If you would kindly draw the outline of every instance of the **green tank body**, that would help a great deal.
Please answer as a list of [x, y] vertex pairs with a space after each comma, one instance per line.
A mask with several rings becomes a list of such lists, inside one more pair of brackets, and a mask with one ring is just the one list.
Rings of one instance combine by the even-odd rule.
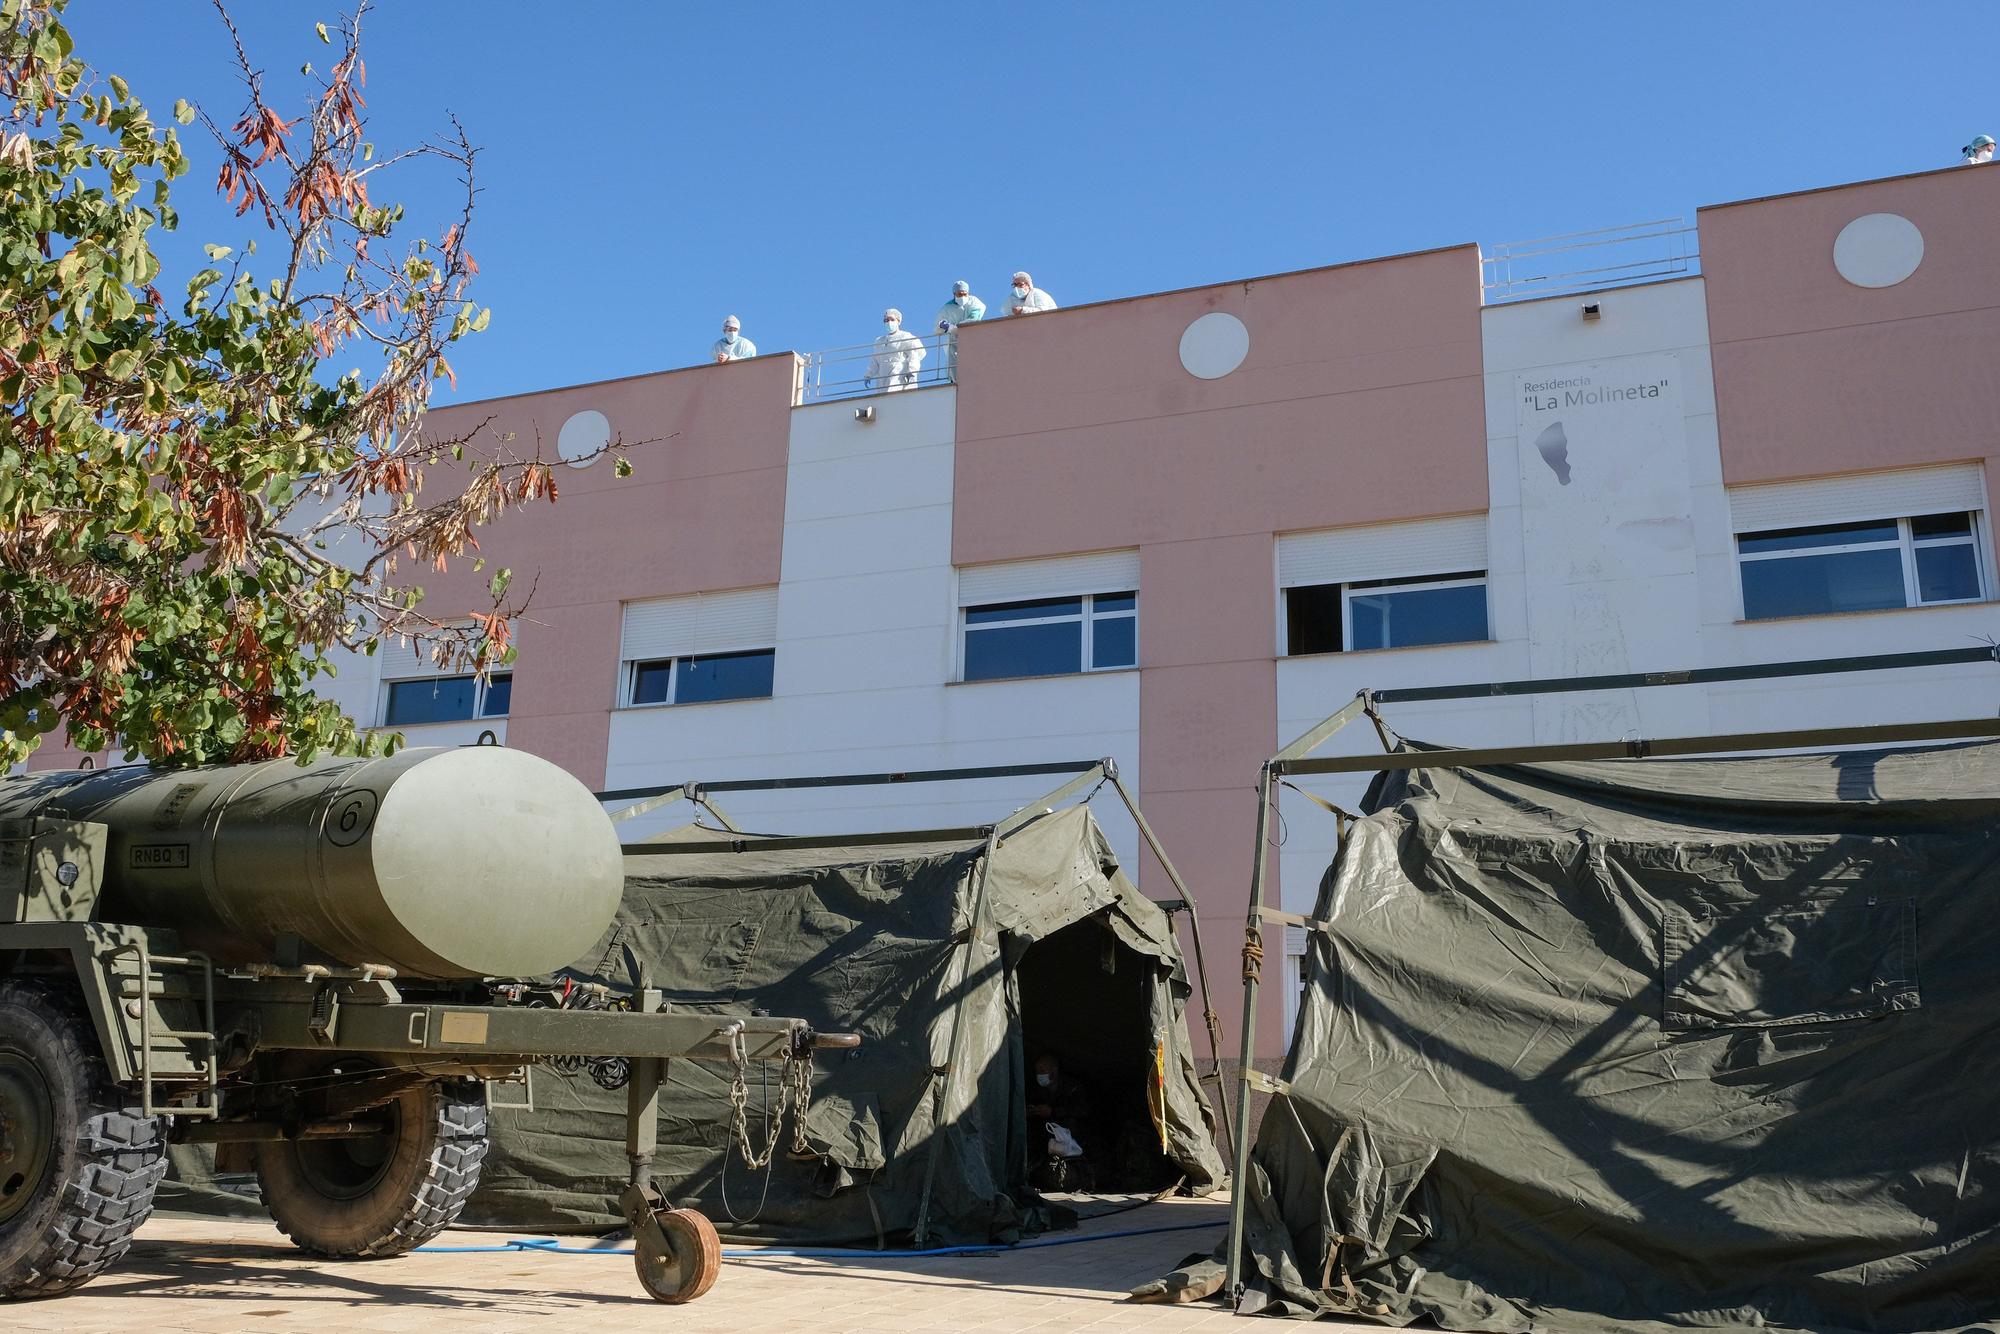
[[601, 937], [619, 903], [623, 871], [615, 829], [592, 794], [568, 772], [525, 752], [496, 747], [410, 750], [382, 759], [325, 758], [302, 767], [290, 760], [173, 771], [134, 768], [36, 774], [0, 784], [0, 818], [41, 816], [100, 822], [109, 828], [98, 920], [171, 928], [222, 963], [269, 962], [283, 937], [295, 934], [309, 949], [345, 965], [387, 964], [406, 977], [520, 977], [546, 973], [575, 961]]

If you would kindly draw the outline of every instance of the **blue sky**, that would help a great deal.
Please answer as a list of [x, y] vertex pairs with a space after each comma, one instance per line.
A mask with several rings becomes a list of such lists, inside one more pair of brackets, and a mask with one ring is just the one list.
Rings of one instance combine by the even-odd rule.
[[[487, 0], [381, 0], [365, 31], [372, 137], [386, 149], [425, 136], [456, 112], [484, 150], [473, 244], [493, 325], [459, 350], [459, 397], [482, 397], [699, 362], [729, 312], [765, 352], [866, 342], [884, 305], [899, 305], [920, 330], [960, 276], [994, 306], [1019, 267], [1066, 305], [1476, 240], [1487, 244], [1681, 214], [1699, 205], [1948, 165], [1974, 132], [2000, 133], [1993, 6], [1968, 3], [1390, 4], [1090, 3], [882, 6]], [[226, 37], [207, 0], [73, 0], [69, 21], [83, 56], [128, 80], [160, 114], [184, 96], [227, 121], [240, 106]], [[279, 88], [302, 89], [300, 62], [328, 63], [311, 26], [340, 6], [283, 0], [236, 0], [251, 53]], [[236, 244], [252, 233], [212, 199], [213, 147], [191, 139], [198, 167], [178, 184], [183, 230], [162, 243], [170, 274], [191, 272], [203, 241]], [[444, 180], [407, 176], [377, 187], [435, 233], [452, 202]]]

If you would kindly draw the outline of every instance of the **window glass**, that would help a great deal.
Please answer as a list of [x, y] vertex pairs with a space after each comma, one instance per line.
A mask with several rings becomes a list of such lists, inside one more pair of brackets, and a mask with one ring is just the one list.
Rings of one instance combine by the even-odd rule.
[[512, 678], [511, 673], [499, 673], [489, 676], [481, 705], [481, 716], [488, 717], [505, 716], [510, 712]]
[[1481, 583], [1451, 587], [1407, 587], [1400, 589], [1373, 589], [1351, 593], [1349, 601], [1353, 649], [1395, 648], [1483, 640], [1488, 637], [1485, 585]]
[[762, 650], [678, 659], [674, 703], [681, 704], [737, 699], [766, 698], [772, 695], [775, 651]]
[[1093, 618], [1093, 668], [1100, 669], [1130, 667], [1136, 665], [1136, 617], [1129, 615]]
[[1916, 517], [1911, 522], [1914, 537], [1919, 540], [1930, 538], [1959, 536], [1968, 538], [1971, 534], [1971, 514], [1964, 512]]
[[1899, 523], [1894, 519], [1861, 523], [1804, 527], [1740, 535], [1739, 550], [1745, 554], [1880, 542], [1899, 542]]
[[668, 701], [673, 665], [672, 659], [635, 663], [633, 670], [632, 704], [662, 703]]
[[1341, 585], [1295, 586], [1286, 590], [1287, 653], [1291, 655], [1337, 652], [1343, 648]]
[[1741, 562], [1745, 618], [1754, 619], [1894, 608], [1906, 606], [1901, 547], [1876, 550]]
[[1926, 603], [1977, 599], [1981, 594], [1975, 549], [1969, 542], [1929, 546], [1920, 544], [1915, 551], [1919, 600]]
[[1136, 610], [1136, 592], [1126, 592], [1099, 594], [1092, 599], [1093, 608], [1096, 612], [1127, 611]]
[[[1072, 621], [1033, 625], [968, 628], [965, 634], [965, 680], [970, 681], [1079, 672], [1082, 668], [1082, 625], [1080, 617]], [[968, 609], [969, 621], [975, 611], [987, 609]]]
[[436, 722], [469, 720], [474, 717], [474, 677], [467, 675], [394, 682], [389, 684], [384, 719], [384, 726], [402, 726]]
[[967, 625], [976, 625], [1062, 616], [1081, 616], [1082, 597], [1070, 597], [1021, 601], [967, 608], [965, 612]]

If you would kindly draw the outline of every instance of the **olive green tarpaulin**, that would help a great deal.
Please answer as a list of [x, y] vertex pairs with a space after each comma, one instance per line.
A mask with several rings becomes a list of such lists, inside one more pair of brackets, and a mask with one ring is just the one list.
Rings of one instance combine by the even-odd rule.
[[[1035, 1226], [1029, 1168], [1022, 1011], [1051, 1017], [1065, 1067], [1092, 1081], [1099, 1096], [1129, 1091], [1157, 1166], [1204, 1194], [1226, 1175], [1213, 1141], [1213, 1115], [1196, 1077], [1185, 1019], [1189, 985], [1169, 916], [1127, 880], [1086, 806], [1043, 817], [1010, 834], [984, 870], [987, 930], [965, 950], [987, 846], [983, 840], [799, 848], [749, 835], [737, 852], [727, 836], [692, 827], [666, 837], [703, 850], [627, 855], [625, 903], [607, 936], [569, 974], [627, 989], [629, 948], [676, 1009], [728, 1014], [760, 1010], [863, 1036], [859, 1050], [819, 1052], [808, 1130], [810, 1157], [792, 1156], [789, 1120], [769, 1174], [751, 1172], [729, 1142], [728, 1063], [676, 1059], [668, 1068], [654, 1176], [674, 1201], [707, 1212], [726, 1233], [794, 1241], [908, 1245], [930, 1176], [929, 1244], [1004, 1242]], [[495, 1090], [492, 1150], [465, 1222], [514, 1228], [610, 1227], [625, 1178], [624, 1095], [538, 1068], [528, 1089]], [[750, 1073], [749, 1130], [759, 1149], [772, 1131], [762, 1113], [780, 1101], [779, 1079]], [[934, 1111], [954, 1023], [965, 1026], [940, 1136]], [[1164, 1091], [1164, 1125], [1146, 1113], [1147, 1084]], [[1085, 1145], [1108, 1161], [1111, 1144]]]
[[2000, 746], [1985, 744], [1829, 755], [1427, 770], [1383, 776], [1321, 887], [1302, 1007], [1283, 1079], [1257, 1134], [1246, 1219], [1246, 1307], [1296, 1315], [1335, 1313], [1461, 1330], [1589, 1332], [1708, 1328], [1883, 1332], [1980, 1329], [2000, 1308]]

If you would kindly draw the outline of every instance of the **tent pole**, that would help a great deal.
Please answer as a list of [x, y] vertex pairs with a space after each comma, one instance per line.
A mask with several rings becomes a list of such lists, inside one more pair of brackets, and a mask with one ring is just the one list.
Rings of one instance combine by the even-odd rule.
[[975, 950], [984, 929], [988, 878], [999, 840], [999, 829], [997, 825], [988, 835], [975, 888], [959, 979], [955, 986], [949, 983], [941, 995], [951, 1006], [951, 1028], [944, 1067], [934, 1102], [933, 1127], [914, 1235], [914, 1249], [923, 1250], [928, 1242], [930, 1209], [934, 1182], [946, 1129], [944, 1119], [958, 1069], [962, 1043], [964, 997], [953, 1000], [953, 989], [962, 990], [971, 977]]
[[704, 790], [697, 789], [692, 799], [715, 818], [727, 832], [742, 833], [739, 827], [731, 821], [727, 814], [708, 797]]
[[1199, 910], [1194, 897], [1133, 797], [1114, 768], [1107, 767], [1107, 777], [1135, 822], [1143, 841], [1157, 859], [1185, 905], [1190, 926], [1203, 1013], [1211, 1050], [1211, 1076], [1217, 1089], [1217, 1104], [1226, 1138], [1233, 1153], [1236, 1138], [1228, 1102], [1228, 1090], [1223, 1076], [1220, 1056], [1222, 1045], [1219, 1017], [1214, 1008], [1206, 968], [1199, 923]]
[[995, 826], [995, 833], [1001, 841], [1017, 830], [1058, 806], [1065, 800], [1095, 783], [1103, 781], [1107, 775], [1107, 762], [1099, 761], [1087, 766], [1073, 778], [1058, 788], [1037, 799], [1025, 804]]
[[1244, 967], [1244, 1002], [1240, 1058], [1237, 1124], [1244, 1129], [1235, 1137], [1225, 1290], [1232, 1311], [1239, 1308], [1243, 1292], [1242, 1259], [1251, 1137], [1249, 1130], [1257, 999], [1261, 966], [1261, 926], [1266, 878], [1267, 844], [1274, 778], [1272, 762], [1266, 761], [1259, 776], [1255, 853], [1246, 928]]
[[678, 787], [635, 803], [608, 816], [614, 824], [624, 822], [652, 812], [682, 799], [691, 799], [691, 794], [687, 787]]

